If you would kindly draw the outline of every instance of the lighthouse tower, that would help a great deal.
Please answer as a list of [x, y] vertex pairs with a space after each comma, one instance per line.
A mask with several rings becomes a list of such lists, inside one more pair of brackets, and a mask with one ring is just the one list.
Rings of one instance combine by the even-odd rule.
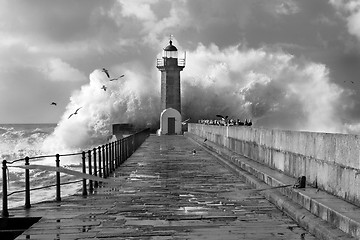
[[178, 52], [176, 47], [172, 43], [171, 38], [168, 46], [163, 49], [162, 59], [157, 59], [157, 67], [161, 73], [161, 105], [160, 126], [160, 134], [181, 134], [181, 99], [180, 76], [180, 71], [182, 71], [185, 66], [185, 58], [181, 59], [178, 58]]

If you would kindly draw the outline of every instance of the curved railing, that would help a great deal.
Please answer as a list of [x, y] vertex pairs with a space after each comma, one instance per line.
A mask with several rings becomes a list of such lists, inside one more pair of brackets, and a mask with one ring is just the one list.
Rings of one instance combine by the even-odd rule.
[[[2, 217], [9, 217], [8, 204], [8, 197], [14, 194], [21, 193], [25, 193], [25, 208], [31, 208], [30, 197], [31, 199], [31, 191], [52, 187], [56, 187], [56, 201], [61, 201], [61, 191], [60, 186], [62, 185], [76, 183], [82, 181], [82, 195], [84, 196], [88, 195], [88, 191], [91, 193], [98, 187], [101, 180], [106, 178], [128, 158], [132, 155], [135, 151], [145, 140], [149, 135], [149, 129], [145, 129], [134, 134], [98, 147], [91, 150], [67, 154], [59, 154], [42, 156], [28, 157], [11, 161], [2, 160], [2, 164], [3, 190], [2, 195], [3, 199]], [[55, 158], [56, 167], [44, 166], [52, 170], [56, 171], [56, 184], [49, 185], [30, 189], [30, 175], [29, 169], [31, 169], [30, 160], [41, 158]], [[83, 180], [71, 181], [61, 183], [60, 178], [60, 171], [61, 173], [60, 162], [61, 158], [69, 156], [81, 156], [82, 162], [82, 172], [79, 172], [79, 175], [85, 177], [81, 179]], [[24, 164], [21, 168], [25, 168], [25, 189], [8, 193], [8, 183], [7, 178], [8, 169], [15, 163], [21, 162], [23, 160]]]

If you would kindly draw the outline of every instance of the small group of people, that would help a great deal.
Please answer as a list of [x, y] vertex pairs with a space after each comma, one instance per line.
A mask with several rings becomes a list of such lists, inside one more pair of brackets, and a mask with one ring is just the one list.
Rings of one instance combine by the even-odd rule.
[[250, 119], [245, 119], [245, 121], [241, 121], [240, 119], [224, 119], [224, 118], [220, 120], [214, 119], [215, 120], [203, 119], [199, 120], [198, 123], [203, 124], [212, 125], [229, 126], [252, 126], [252, 120]]

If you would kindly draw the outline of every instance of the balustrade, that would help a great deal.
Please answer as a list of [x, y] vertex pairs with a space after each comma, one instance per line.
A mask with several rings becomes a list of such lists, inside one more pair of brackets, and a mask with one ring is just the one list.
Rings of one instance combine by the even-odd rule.
[[[60, 173], [62, 168], [61, 169], [60, 161], [62, 157], [71, 156], [81, 156], [82, 160], [82, 173], [102, 178], [106, 178], [130, 156], [145, 140], [149, 135], [149, 128], [132, 135], [87, 151], [83, 151], [79, 153], [61, 154], [43, 156], [27, 157], [9, 162], [5, 160], [2, 161], [2, 174], [3, 187], [2, 196], [3, 200], [2, 213], [2, 217], [9, 217], [8, 202], [8, 197], [13, 194], [25, 192], [25, 208], [31, 208], [31, 204], [30, 199], [31, 195], [31, 191], [52, 187], [56, 187], [56, 192], [55, 201], [61, 201], [61, 185], [76, 183], [82, 181], [82, 195], [85, 196], [94, 192], [94, 188], [99, 188], [99, 181], [94, 181], [91, 179], [82, 178], [81, 180], [65, 182], [61, 183]], [[56, 184], [30, 189], [30, 177], [29, 170], [31, 166], [30, 164], [30, 160], [41, 158], [55, 158], [56, 174]], [[25, 172], [25, 189], [8, 193], [8, 169], [12, 167], [22, 167], [13, 165], [13, 164], [21, 161], [25, 162], [24, 166]], [[42, 166], [45, 167], [49, 167], [49, 170], [52, 170], [51, 166]], [[86, 164], [86, 160], [88, 160], [88, 164]], [[89, 194], [87, 188], [87, 187], [89, 187]]]

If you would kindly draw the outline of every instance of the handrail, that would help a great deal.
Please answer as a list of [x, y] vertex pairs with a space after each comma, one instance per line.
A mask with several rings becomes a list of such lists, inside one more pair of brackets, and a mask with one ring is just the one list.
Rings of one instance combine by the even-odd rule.
[[[45, 158], [54, 157], [58, 154], [53, 154], [55, 155], [39, 155], [41, 156], [27, 157], [30, 159], [34, 159]], [[80, 152], [78, 153], [73, 153], [63, 154], [59, 154], [60, 158], [62, 155], [63, 157], [66, 156], [72, 156], [79, 155], [82, 153]], [[8, 162], [6, 163], [11, 164], [21, 161], [25, 161], [26, 156], [25, 158], [22, 158], [11, 161], [12, 162]]]
[[[31, 188], [30, 191], [36, 190], [40, 190], [43, 189], [58, 186], [55, 184], [51, 184], [53, 185], [49, 185], [35, 188]], [[83, 181], [81, 180], [75, 180], [77, 181], [72, 181], [64, 183], [59, 184], [61, 185], [64, 185], [71, 184]], [[27, 191], [25, 190], [17, 190], [19, 191], [14, 191], [7, 195], [8, 196], [10, 196], [17, 193], [21, 193]]]
[[[58, 154], [41, 156], [27, 157], [8, 162], [5, 160], [2, 161], [3, 185], [3, 200], [2, 217], [9, 217], [8, 206], [8, 196], [19, 193], [25, 192], [25, 208], [31, 208], [30, 195], [31, 191], [52, 187], [56, 187], [56, 201], [61, 201], [61, 195], [60, 186], [62, 185], [74, 183], [82, 181], [83, 183], [82, 195], [84, 196], [88, 195], [87, 186], [89, 186], [89, 194], [92, 194], [95, 188], [99, 186], [99, 178], [106, 178], [128, 158], [132, 155], [135, 151], [145, 140], [149, 135], [149, 129], [145, 129], [126, 137], [89, 150], [78, 153]], [[56, 170], [56, 184], [49, 185], [36, 188], [30, 188], [30, 178], [29, 169], [31, 168], [29, 159], [48, 158], [50, 157], [55, 157], [56, 168], [50, 166], [40, 166], [44, 169], [52, 171]], [[72, 181], [61, 183], [60, 174], [60, 157], [73, 156], [76, 155], [82, 155], [82, 172], [71, 171], [72, 174], [81, 176], [82, 180]], [[25, 166], [20, 168], [25, 168], [25, 189], [12, 192], [8, 194], [7, 172], [11, 164], [13, 164], [20, 161], [25, 161]], [[62, 172], [70, 173], [63, 168]], [[84, 174], [87, 174], [89, 181], [86, 179]], [[33, 165], [33, 168], [41, 165]], [[88, 164], [86, 166], [86, 159], [88, 160]], [[88, 169], [88, 173], [86, 173], [86, 169]], [[89, 176], [95, 176], [95, 178]]]

